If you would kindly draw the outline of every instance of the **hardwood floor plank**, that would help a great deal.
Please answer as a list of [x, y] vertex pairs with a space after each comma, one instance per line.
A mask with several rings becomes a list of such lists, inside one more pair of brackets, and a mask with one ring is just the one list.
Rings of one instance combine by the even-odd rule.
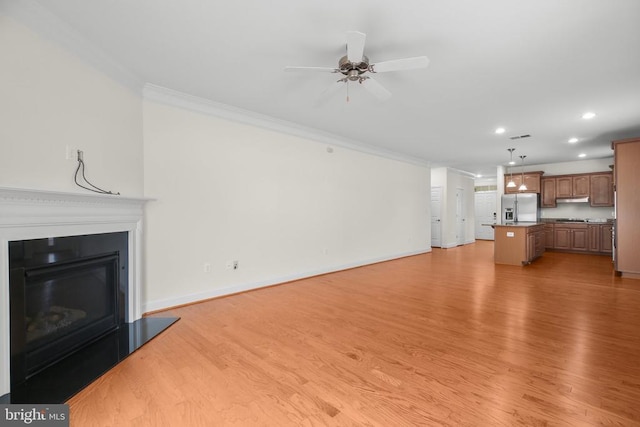
[[640, 289], [640, 281], [616, 277], [607, 257], [549, 252], [529, 267], [494, 265], [492, 241], [478, 243], [339, 272], [169, 310], [168, 314], [182, 319], [68, 402], [73, 426], [235, 425], [431, 426], [640, 425]]

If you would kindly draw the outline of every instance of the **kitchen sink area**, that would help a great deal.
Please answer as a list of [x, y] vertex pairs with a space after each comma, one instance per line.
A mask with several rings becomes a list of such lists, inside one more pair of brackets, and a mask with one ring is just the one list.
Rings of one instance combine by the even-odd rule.
[[607, 218], [544, 218], [540, 221], [544, 223], [545, 237], [545, 250], [580, 253], [596, 254], [612, 256], [613, 252], [613, 236], [614, 220]]

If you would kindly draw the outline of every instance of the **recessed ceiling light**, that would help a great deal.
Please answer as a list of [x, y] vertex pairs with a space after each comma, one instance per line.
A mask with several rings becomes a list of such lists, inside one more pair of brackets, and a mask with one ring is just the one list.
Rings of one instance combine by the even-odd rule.
[[587, 120], [590, 119], [594, 118], [596, 115], [595, 113], [591, 112], [587, 112], [582, 115], [582, 118]]
[[586, 154], [585, 153], [581, 153], [577, 156], [580, 158], [582, 158], [586, 157]]
[[511, 165], [515, 165], [515, 161], [511, 161], [507, 164]]
[[482, 175], [481, 174], [477, 174], [476, 177], [477, 178], [482, 178]]
[[568, 142], [574, 144], [572, 143], [576, 143], [578, 142], [578, 138], [572, 137], [574, 138], [570, 138], [568, 141]]
[[501, 127], [500, 127], [495, 130], [496, 135], [497, 134], [501, 134], [505, 133], [506, 129]]

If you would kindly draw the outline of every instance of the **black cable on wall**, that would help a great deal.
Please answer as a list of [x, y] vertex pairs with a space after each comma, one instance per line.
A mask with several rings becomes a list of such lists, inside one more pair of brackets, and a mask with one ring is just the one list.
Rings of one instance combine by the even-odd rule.
[[[116, 193], [102, 189], [94, 185], [86, 178], [85, 173], [85, 164], [83, 160], [83, 152], [78, 149], [77, 154], [78, 165], [74, 177], [75, 184], [84, 189], [101, 194], [105, 194], [120, 195], [119, 191]], [[83, 185], [78, 182], [78, 175], [81, 174], [82, 180], [91, 187]]]

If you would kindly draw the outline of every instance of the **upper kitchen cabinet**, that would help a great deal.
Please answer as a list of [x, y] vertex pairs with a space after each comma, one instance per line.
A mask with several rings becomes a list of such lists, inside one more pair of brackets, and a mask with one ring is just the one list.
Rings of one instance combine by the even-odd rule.
[[556, 179], [553, 177], [545, 177], [541, 179], [541, 207], [545, 208], [550, 207], [557, 207], [556, 200]]
[[556, 177], [556, 198], [565, 198], [588, 197], [590, 194], [590, 179], [588, 174], [582, 174], [578, 175], [574, 175], [560, 176]]
[[[530, 193], [541, 193], [541, 176], [545, 172], [537, 171], [535, 172], [526, 172], [523, 174], [504, 175], [505, 188], [505, 194]], [[524, 191], [520, 191], [519, 188], [521, 186], [523, 177], [524, 175], [524, 182], [527, 188], [528, 189]], [[511, 188], [507, 187], [507, 184], [511, 178], [512, 177], [514, 182], [516, 186]]]
[[602, 173], [590, 174], [590, 205], [596, 207], [603, 207], [614, 206], [613, 185], [613, 173], [609, 172]]
[[614, 255], [616, 271], [624, 277], [640, 278], [640, 234], [640, 224], [638, 213], [640, 209], [640, 192], [638, 188], [640, 184], [640, 138], [613, 141], [614, 157], [614, 166], [616, 197], [616, 214]]
[[541, 207], [546, 208], [557, 207], [557, 199], [584, 198], [589, 198], [590, 205], [594, 207], [606, 207], [614, 205], [613, 186], [613, 174], [610, 172], [596, 172], [592, 173], [567, 175], [550, 176], [542, 178], [541, 189]]

